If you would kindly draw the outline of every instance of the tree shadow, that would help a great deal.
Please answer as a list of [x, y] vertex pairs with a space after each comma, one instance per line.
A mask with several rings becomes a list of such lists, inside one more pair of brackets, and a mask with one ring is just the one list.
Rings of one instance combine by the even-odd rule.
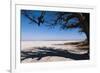
[[39, 60], [43, 58], [43, 57], [52, 56], [56, 56], [60, 57], [69, 58], [75, 60], [88, 60], [89, 58], [89, 50], [87, 53], [83, 54], [78, 54], [72, 53], [67, 50], [57, 49], [55, 49], [52, 47], [47, 48], [49, 47], [37, 47], [38, 51], [34, 52], [30, 51], [21, 51], [21, 61], [26, 60], [24, 59], [33, 58], [31, 59], [37, 58], [37, 60]]

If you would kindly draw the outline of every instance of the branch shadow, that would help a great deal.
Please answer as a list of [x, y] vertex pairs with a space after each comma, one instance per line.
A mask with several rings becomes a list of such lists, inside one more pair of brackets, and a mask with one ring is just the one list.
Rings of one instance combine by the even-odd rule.
[[72, 53], [67, 50], [57, 49], [55, 49], [51, 47], [47, 48], [49, 47], [38, 47], [37, 49], [39, 50], [35, 52], [29, 51], [21, 51], [21, 61], [26, 60], [24, 59], [33, 58], [31, 59], [37, 58], [37, 60], [39, 60], [43, 58], [43, 57], [52, 56], [56, 56], [60, 57], [69, 58], [75, 60], [88, 60], [89, 58], [89, 50], [87, 53], [83, 54], [78, 54]]

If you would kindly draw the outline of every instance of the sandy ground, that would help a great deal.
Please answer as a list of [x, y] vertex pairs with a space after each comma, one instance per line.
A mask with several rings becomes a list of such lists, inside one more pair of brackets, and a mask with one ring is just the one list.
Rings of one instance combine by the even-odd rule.
[[37, 59], [31, 59], [33, 58], [26, 59], [23, 61], [21, 62], [23, 63], [27, 63], [40, 62], [49, 62], [62, 61], [71, 61], [72, 59], [60, 57], [53, 57], [47, 56], [49, 57], [45, 57], [40, 60], [37, 61]]
[[[37, 51], [36, 47], [53, 47], [55, 49], [62, 49], [67, 50], [72, 53], [81, 54], [87, 53], [87, 50], [81, 50], [76, 48], [79, 48], [75, 45], [69, 45], [71, 44], [67, 45], [54, 45], [57, 44], [61, 44], [73, 42], [77, 42], [75, 41], [22, 41], [21, 44], [21, 50], [24, 51]], [[41, 58], [43, 59], [37, 60], [35, 57], [34, 59], [30, 58], [23, 60], [22, 63], [26, 63], [39, 62], [47, 62], [50, 61], [48, 62], [57, 61], [70, 61], [73, 59], [68, 58], [53, 56], [55, 57], [51, 56], [53, 57], [48, 56], [46, 57]]]

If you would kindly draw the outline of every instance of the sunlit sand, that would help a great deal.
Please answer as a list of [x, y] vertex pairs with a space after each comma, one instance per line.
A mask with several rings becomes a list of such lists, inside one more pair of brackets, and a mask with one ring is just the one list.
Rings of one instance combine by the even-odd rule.
[[[59, 49], [66, 50], [71, 53], [79, 54], [83, 54], [87, 53], [87, 50], [82, 50], [78, 49], [77, 45], [74, 45], [70, 44], [64, 45], [64, 43], [78, 42], [81, 42], [79, 41], [22, 41], [21, 44], [21, 51], [29, 51], [33, 52], [36, 51], [34, 52], [38, 51], [37, 47], [52, 47], [54, 49]], [[38, 61], [35, 57], [34, 59], [30, 58], [26, 59], [21, 62], [25, 63], [38, 62], [44, 62], [57, 61], [69, 61], [73, 60], [73, 59], [61, 57], [55, 56], [48, 56], [44, 57], [39, 60]]]

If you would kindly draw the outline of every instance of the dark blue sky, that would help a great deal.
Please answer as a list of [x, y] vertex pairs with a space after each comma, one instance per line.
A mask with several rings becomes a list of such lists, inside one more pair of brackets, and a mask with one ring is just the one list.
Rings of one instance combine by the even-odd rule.
[[[38, 24], [32, 23], [30, 24], [31, 21], [22, 14], [21, 15], [21, 40], [84, 40], [86, 37], [84, 33], [77, 32], [80, 30], [78, 28], [76, 29], [60, 30], [62, 29], [58, 27], [60, 26], [57, 26], [54, 28], [47, 27], [46, 25], [49, 25], [47, 23], [41, 24], [41, 26], [36, 25]], [[52, 13], [56, 13], [54, 12], [45, 12], [48, 14], [44, 17], [48, 20], [53, 19], [53, 17]], [[40, 11], [32, 11], [34, 12], [33, 16], [35, 16], [35, 17], [40, 15]], [[76, 21], [74, 18], [72, 21], [68, 21], [74, 23]], [[52, 15], [49, 15], [50, 14]]]

